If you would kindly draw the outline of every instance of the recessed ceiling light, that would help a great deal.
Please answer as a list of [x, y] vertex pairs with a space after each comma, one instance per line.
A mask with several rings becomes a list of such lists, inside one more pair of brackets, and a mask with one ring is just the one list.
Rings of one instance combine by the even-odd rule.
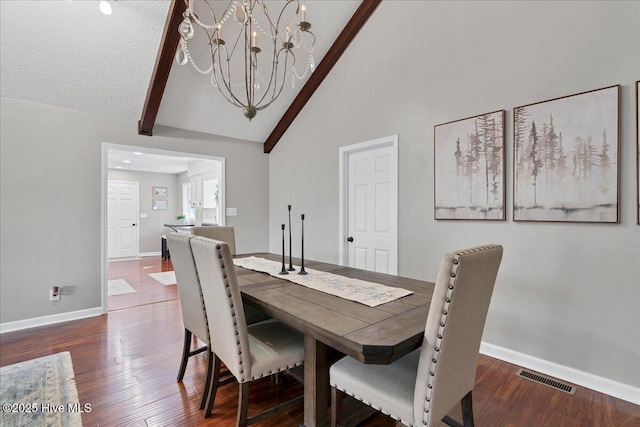
[[133, 162], [130, 160], [123, 160], [123, 163], [126, 163], [129, 164]]
[[144, 153], [140, 152], [133, 152], [134, 155], [141, 155]]
[[120, 166], [116, 166], [116, 169], [124, 169]]
[[109, 1], [103, 0], [104, 1], [100, 1], [99, 8], [102, 13], [106, 15], [111, 15], [112, 13], [112, 9], [111, 5]]

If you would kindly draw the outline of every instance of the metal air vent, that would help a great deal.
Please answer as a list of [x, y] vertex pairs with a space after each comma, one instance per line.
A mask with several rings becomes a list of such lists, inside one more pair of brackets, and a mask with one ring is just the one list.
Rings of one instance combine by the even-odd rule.
[[523, 369], [519, 369], [516, 375], [539, 383], [544, 385], [564, 392], [570, 394], [575, 395], [576, 387], [559, 381], [555, 379]]

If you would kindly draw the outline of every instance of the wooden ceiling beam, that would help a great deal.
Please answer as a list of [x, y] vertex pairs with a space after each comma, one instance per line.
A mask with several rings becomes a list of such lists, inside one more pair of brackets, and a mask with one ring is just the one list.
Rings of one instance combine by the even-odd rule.
[[169, 9], [152, 76], [147, 93], [141, 117], [138, 123], [138, 134], [143, 135], [152, 136], [152, 132], [173, 62], [176, 51], [179, 44], [180, 36], [177, 30], [179, 25], [183, 18], [183, 14], [186, 9], [186, 5], [184, 0], [172, 0]]
[[317, 67], [265, 142], [264, 145], [264, 153], [270, 153], [314, 93], [345, 51], [355, 37], [379, 5], [382, 0], [363, 0], [361, 4]]

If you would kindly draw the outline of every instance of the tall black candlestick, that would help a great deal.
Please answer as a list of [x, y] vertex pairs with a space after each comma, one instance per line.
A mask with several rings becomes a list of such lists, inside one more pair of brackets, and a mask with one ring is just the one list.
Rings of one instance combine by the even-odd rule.
[[280, 273], [278, 274], [285, 275], [289, 274], [285, 266], [285, 237], [284, 232], [285, 228], [285, 224], [281, 224], [282, 234], [282, 268]]
[[295, 271], [295, 269], [292, 264], [292, 239], [291, 218], [291, 205], [288, 205], [288, 209], [289, 229], [289, 247], [290, 251], [289, 256], [289, 264], [288, 271]]
[[299, 273], [297, 274], [301, 275], [305, 275], [309, 274], [305, 271], [304, 264], [304, 224], [305, 214], [301, 214], [302, 226], [302, 230], [301, 237], [302, 235], [301, 248], [301, 269]]

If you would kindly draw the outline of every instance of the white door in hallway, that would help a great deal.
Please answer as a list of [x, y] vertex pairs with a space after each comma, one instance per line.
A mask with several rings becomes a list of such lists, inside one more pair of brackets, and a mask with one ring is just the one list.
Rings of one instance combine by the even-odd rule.
[[109, 180], [107, 190], [107, 226], [108, 258], [136, 257], [138, 254], [138, 212], [139, 208], [138, 187], [138, 182], [131, 182], [115, 181]]
[[397, 274], [397, 147], [393, 145], [384, 145], [348, 153], [348, 164], [347, 203], [347, 221], [346, 240], [347, 266], [389, 274]]

